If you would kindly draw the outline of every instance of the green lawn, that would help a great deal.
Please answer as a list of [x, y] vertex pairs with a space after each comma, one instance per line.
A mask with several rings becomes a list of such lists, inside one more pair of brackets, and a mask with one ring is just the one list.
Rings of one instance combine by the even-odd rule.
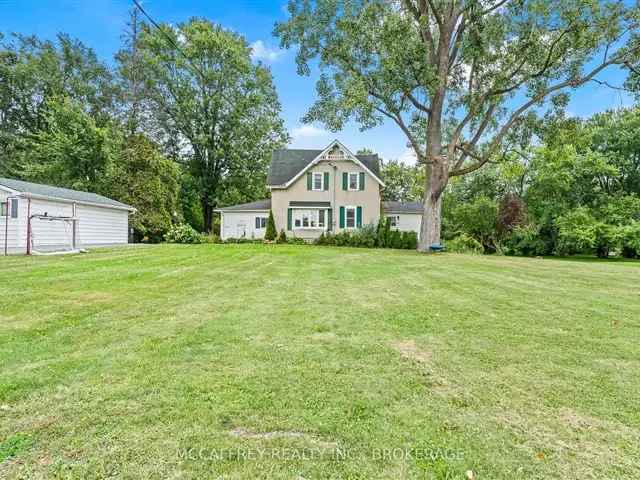
[[168, 478], [281, 479], [465, 478], [469, 469], [480, 479], [560, 478], [567, 479], [639, 478], [640, 472], [640, 264], [631, 262], [596, 262], [453, 255], [423, 256], [414, 252], [295, 246], [230, 245], [164, 246], [97, 251], [81, 256], [0, 259], [0, 478]]

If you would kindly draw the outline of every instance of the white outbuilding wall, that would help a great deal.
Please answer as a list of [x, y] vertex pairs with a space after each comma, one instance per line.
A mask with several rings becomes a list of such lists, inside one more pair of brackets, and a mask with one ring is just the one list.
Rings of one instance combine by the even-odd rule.
[[97, 207], [78, 204], [76, 214], [79, 220], [78, 228], [79, 230], [79, 244], [82, 246], [93, 246], [127, 244], [128, 240], [128, 216], [129, 212], [125, 210]]
[[[129, 216], [130, 210], [123, 208], [90, 205], [79, 202], [29, 197], [0, 188], [0, 203], [10, 199], [8, 222], [6, 216], [0, 217], [0, 256], [5, 254], [5, 238], [7, 238], [7, 254], [27, 254], [28, 220], [30, 215], [46, 215], [52, 217], [74, 217], [78, 219], [75, 235], [77, 248], [128, 244]], [[45, 219], [32, 218], [31, 227], [32, 243], [39, 251], [50, 251], [69, 248], [72, 243], [74, 234], [72, 222], [49, 221]], [[12, 202], [17, 202], [17, 218], [12, 217]]]
[[413, 231], [418, 234], [418, 238], [420, 237], [422, 221], [422, 213], [385, 213], [385, 217], [397, 217], [396, 222], [396, 229], [400, 231]]
[[265, 228], [256, 228], [256, 218], [261, 218], [268, 219], [269, 211], [243, 211], [241, 212], [222, 212], [221, 217], [221, 239], [226, 240], [233, 238], [263, 239], [266, 231], [266, 220], [259, 225], [265, 224]]
[[[22, 202], [18, 199], [14, 199], [17, 203], [18, 215], [17, 219], [12, 217], [12, 205], [9, 203], [9, 218], [4, 214], [0, 219], [0, 255], [4, 255], [5, 251], [5, 237], [6, 239], [7, 253], [24, 253], [25, 249], [21, 249], [21, 236], [26, 236], [26, 223], [23, 227]], [[0, 204], [5, 202], [13, 196], [8, 192], [0, 189]]]

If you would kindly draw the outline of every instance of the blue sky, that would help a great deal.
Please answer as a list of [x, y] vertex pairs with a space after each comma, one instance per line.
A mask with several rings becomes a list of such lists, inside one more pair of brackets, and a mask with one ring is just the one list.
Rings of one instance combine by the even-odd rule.
[[[278, 41], [272, 35], [274, 22], [286, 19], [286, 0], [143, 0], [144, 8], [159, 22], [178, 23], [195, 16], [204, 17], [243, 34], [249, 43], [255, 45], [254, 54], [271, 68], [282, 106], [282, 113], [286, 126], [293, 138], [291, 146], [301, 148], [323, 148], [334, 138], [338, 138], [353, 151], [365, 146], [377, 152], [385, 159], [401, 158], [405, 161], [411, 161], [407, 153], [406, 138], [392, 122], [362, 133], [355, 124], [348, 125], [340, 133], [327, 132], [322, 125], [302, 125], [301, 118], [316, 97], [315, 91], [316, 71], [309, 77], [297, 76], [293, 51], [278, 50]], [[131, 0], [0, 0], [0, 31], [34, 34], [44, 38], [54, 38], [57, 32], [66, 32], [93, 48], [101, 59], [109, 63], [120, 46], [124, 27], [132, 4]], [[606, 109], [630, 105], [630, 99], [620, 92], [592, 83], [573, 94], [568, 110], [571, 115], [587, 116]], [[624, 79], [620, 71], [613, 70], [599, 77], [619, 86]]]

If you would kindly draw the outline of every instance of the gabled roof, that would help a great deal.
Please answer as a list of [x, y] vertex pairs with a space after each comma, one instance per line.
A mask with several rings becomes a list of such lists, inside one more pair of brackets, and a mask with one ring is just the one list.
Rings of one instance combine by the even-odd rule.
[[385, 213], [414, 213], [421, 214], [423, 211], [423, 202], [420, 201], [414, 202], [383, 201], [383, 209]]
[[271, 209], [271, 199], [265, 199], [252, 202], [219, 208], [215, 211], [221, 212], [244, 211], [267, 211]]
[[109, 198], [93, 193], [80, 191], [40, 184], [5, 178], [0, 178], [0, 186], [14, 192], [18, 195], [41, 197], [95, 205], [109, 207], [131, 210], [135, 210], [133, 207]]
[[293, 179], [319, 159], [321, 155], [332, 147], [337, 144], [341, 146], [348, 154], [353, 156], [364, 168], [370, 172], [379, 183], [383, 184], [380, 178], [380, 164], [378, 154], [352, 155], [341, 143], [336, 140], [331, 143], [328, 147], [322, 150], [310, 149], [280, 149], [273, 152], [268, 174], [267, 181], [267, 186], [285, 186]]

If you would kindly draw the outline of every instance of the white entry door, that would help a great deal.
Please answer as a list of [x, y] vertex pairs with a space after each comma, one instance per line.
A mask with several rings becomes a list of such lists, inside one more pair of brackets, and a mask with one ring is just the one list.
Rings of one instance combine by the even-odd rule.
[[243, 219], [237, 223], [237, 228], [236, 232], [237, 232], [236, 238], [245, 238], [246, 236], [246, 223]]

